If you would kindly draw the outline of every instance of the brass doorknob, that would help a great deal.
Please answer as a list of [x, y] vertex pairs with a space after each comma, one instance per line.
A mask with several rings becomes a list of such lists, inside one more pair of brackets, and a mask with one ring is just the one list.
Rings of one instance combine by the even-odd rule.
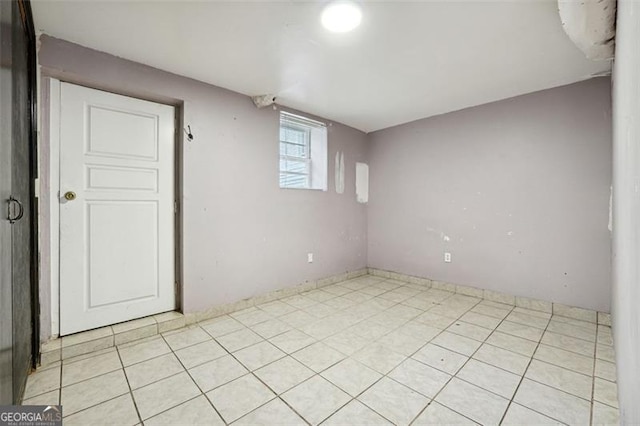
[[69, 191], [64, 194], [64, 198], [69, 201], [75, 200], [76, 198], [76, 193], [72, 191]]

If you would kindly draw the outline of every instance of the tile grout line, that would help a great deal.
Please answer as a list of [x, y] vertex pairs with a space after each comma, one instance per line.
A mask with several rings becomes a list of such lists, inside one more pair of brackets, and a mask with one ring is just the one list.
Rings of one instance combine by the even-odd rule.
[[[79, 380], [65, 385], [61, 382], [61, 386], [59, 387], [63, 388], [72, 386], [89, 381], [90, 380], [112, 373], [118, 370], [118, 367], [114, 369], [110, 370], [102, 373]], [[102, 355], [97, 355], [96, 357], [104, 355], [108, 355], [106, 354], [100, 354]], [[91, 359], [95, 357], [93, 357], [89, 358], [86, 360]], [[121, 367], [119, 369], [122, 369], [122, 365]]]
[[139, 411], [138, 405], [134, 397], [130, 382], [125, 370], [123, 362], [118, 349], [116, 346], [116, 352], [118, 356], [123, 374], [127, 383], [127, 385], [129, 389], [129, 395], [134, 405], [135, 410], [139, 420], [142, 425], [143, 421], [141, 415]]
[[598, 323], [596, 326], [596, 332], [593, 358], [594, 358], [592, 375], [591, 388], [591, 397], [589, 415], [590, 413], [590, 425], [593, 425], [595, 404], [595, 391], [596, 369], [596, 355], [598, 343], [598, 336], [600, 331]]
[[[100, 402], [90, 405], [79, 410], [73, 413], [63, 417], [63, 419], [86, 411], [90, 409], [98, 406], [107, 402], [109, 402], [128, 394], [131, 394], [131, 391], [130, 391], [108, 398]], [[112, 370], [112, 371], [90, 378], [92, 379], [116, 372], [119, 370]], [[75, 383], [72, 385], [64, 386], [67, 387], [72, 386], [78, 383], [87, 382], [85, 381], [91, 380], [87, 379], [80, 382]], [[62, 388], [59, 389], [62, 390]], [[124, 375], [124, 370], [123, 373]]]
[[[204, 396], [207, 401], [222, 421], [228, 426], [228, 423], [221, 414], [218, 410], [209, 399], [206, 394], [200, 386], [193, 377], [189, 371], [184, 365], [181, 359], [178, 357], [173, 348], [166, 339], [162, 333], [161, 338], [169, 348], [174, 357], [176, 358], [182, 367], [189, 377], [192, 382], [197, 388], [200, 392], [200, 394], [192, 398], [182, 402], [176, 405], [172, 406], [161, 412], [157, 413], [149, 418], [152, 418], [184, 404], [201, 396]], [[207, 332], [198, 325], [197, 324], [197, 328], [201, 329], [210, 337], [215, 341]], [[200, 342], [193, 345], [186, 346], [179, 349], [184, 349], [188, 347], [194, 346], [198, 344], [204, 342]], [[178, 374], [181, 374], [182, 372], [176, 374], [168, 377], [172, 377]], [[225, 351], [227, 349], [220, 345]]]
[[[63, 416], [63, 420], [68, 419], [68, 417], [70, 417], [96, 407], [105, 403], [110, 402], [123, 396], [129, 394], [129, 396], [132, 392], [128, 391], [127, 392], [111, 397], [100, 402], [86, 407], [71, 414]], [[116, 371], [118, 370], [113, 370]]]
[[[513, 311], [514, 307], [512, 307], [505, 316], [498, 324], [481, 344], [467, 359], [456, 371], [449, 379], [440, 389], [433, 397], [429, 404], [420, 411], [414, 418], [410, 423], [410, 425], [414, 423], [427, 409], [433, 402], [435, 402], [460, 415], [471, 420], [471, 421], [475, 422], [475, 420], [471, 419], [467, 416], [457, 411], [452, 408], [445, 405], [435, 400], [438, 396], [457, 375], [473, 357], [482, 346], [496, 330], [503, 321], [505, 321], [506, 317]], [[459, 318], [469, 312], [474, 308], [481, 303], [485, 299], [481, 299], [481, 301], [477, 303], [462, 314]], [[471, 385], [487, 390], [474, 384]], [[447, 348], [443, 348], [446, 349], [452, 351]], [[459, 352], [451, 351], [457, 353]], [[465, 356], [467, 355], [461, 354]], [[460, 378], [457, 379], [461, 380]]]
[[[251, 370], [244, 364], [235, 356], [228, 349], [218, 342], [228, 354], [230, 356], [237, 362], [245, 368], [249, 372], [226, 383], [220, 385], [211, 390], [217, 389], [240, 378], [245, 376], [250, 375], [257, 380], [273, 393], [275, 397], [249, 411], [233, 421], [234, 422], [240, 419], [257, 410], [275, 399], [279, 399], [282, 400], [277, 392], [262, 381], [259, 377], [254, 374], [254, 370]], [[281, 359], [285, 358], [289, 355], [282, 351], [285, 355], [285, 357], [280, 358], [264, 365], [258, 368], [260, 368], [274, 363]], [[237, 349], [237, 351], [242, 350], [255, 345], [263, 342], [258, 342], [243, 348]], [[302, 419], [306, 422], [306, 419], [297, 412], [298, 411], [292, 410]], [[223, 418], [223, 422], [224, 420], [227, 425], [226, 419]], [[213, 405], [213, 401], [209, 403]], [[283, 402], [288, 406], [284, 400]], [[311, 424], [308, 421], [307, 424]], [[267, 341], [266, 339], [262, 341]], [[274, 347], [276, 346], [272, 344]], [[249, 327], [246, 328], [250, 329]]]
[[[525, 369], [523, 372], [519, 382], [514, 392], [500, 421], [499, 424], [503, 423], [507, 413], [512, 404], [516, 396], [521, 385], [525, 379], [526, 374], [532, 362], [537, 351], [541, 344], [541, 341], [544, 336], [553, 317], [553, 312], [548, 320], [547, 324], [541, 337], [539, 342], [535, 345], [537, 346], [529, 358], [529, 360]], [[534, 409], [529, 407], [525, 407], [528, 409], [550, 418], [552, 418], [551, 416], [541, 413]], [[560, 422], [560, 423], [564, 424], [564, 422]]]
[[[447, 381], [430, 400], [425, 407], [417, 413], [414, 417], [409, 423], [409, 425], [413, 424], [427, 409], [431, 404], [435, 402], [439, 404], [445, 406], [434, 400], [440, 393], [452, 380], [456, 375], [466, 364], [477, 351], [481, 347], [482, 343], [467, 360], [455, 373], [450, 375], [450, 377]], [[460, 318], [470, 311], [475, 307], [482, 302], [481, 298], [480, 301], [475, 304], [462, 314], [444, 329], [442, 330], [427, 343], [419, 349], [410, 356], [411, 360], [414, 355], [440, 335], [455, 323]], [[447, 408], [466, 418], [470, 418], [458, 412], [449, 407], [444, 406]], [[449, 351], [456, 353], [459, 353], [450, 349], [440, 346], [435, 343], [431, 343]], [[423, 363], [423, 364], [440, 371], [443, 371], [436, 368]], [[448, 299], [454, 296], [451, 296], [446, 299], [442, 300], [443, 301]], [[433, 308], [432, 306], [427, 312]], [[421, 362], [417, 358], [416, 361]], [[472, 296], [466, 296], [469, 297], [474, 297]], [[454, 293], [454, 295], [456, 294], [458, 293]], [[444, 372], [448, 374], [450, 373]], [[462, 336], [465, 337], [467, 336]]]
[[[61, 384], [60, 388], [62, 388], [74, 386], [78, 384], [84, 383], [90, 380], [95, 379], [114, 372], [119, 370], [119, 369], [125, 371], [125, 368], [128, 368], [129, 366], [125, 367], [121, 367], [118, 369], [114, 369], [100, 374], [95, 376], [88, 377], [84, 379], [62, 386]], [[163, 355], [156, 356], [132, 365], [136, 365], [146, 361], [159, 358], [159, 357], [167, 355], [168, 354], [161, 354]], [[157, 382], [157, 380], [153, 382], [148, 383], [151, 384]], [[89, 359], [94, 358], [92, 357], [90, 358], [86, 358]], [[100, 356], [102, 355], [97, 355]]]
[[[566, 390], [561, 389], [550, 384], [546, 383], [527, 377], [527, 380], [534, 382], [553, 389], [554, 390], [563, 393], [572, 397], [580, 399], [590, 404], [590, 400], [582, 396], [577, 395]], [[568, 369], [549, 362], [538, 359], [535, 359], [537, 362], [548, 365], [565, 370], [569, 371], [569, 372], [584, 376], [593, 379], [593, 377], [583, 373], [577, 372], [573, 370]], [[549, 417], [548, 415], [545, 416]], [[534, 358], [531, 359], [534, 360]]]
[[286, 390], [280, 394], [254, 374], [255, 369], [254, 371], [249, 371], [248, 375], [250, 374], [271, 391], [275, 394], [275, 398], [273, 398], [257, 407], [244, 414], [233, 422], [240, 420], [245, 417], [254, 412], [273, 401], [277, 399], [284, 403], [288, 407], [306, 423], [311, 426], [311, 423], [306, 419], [293, 407], [289, 405], [289, 403], [281, 397], [282, 394], [287, 392], [292, 389], [318, 375], [320, 375], [316, 373], [308, 378], [290, 388]]
[[59, 403], [62, 407], [62, 389], [63, 367], [64, 365], [62, 361], [61, 360], [60, 369], [59, 387], [58, 391], [59, 395], [58, 400]]

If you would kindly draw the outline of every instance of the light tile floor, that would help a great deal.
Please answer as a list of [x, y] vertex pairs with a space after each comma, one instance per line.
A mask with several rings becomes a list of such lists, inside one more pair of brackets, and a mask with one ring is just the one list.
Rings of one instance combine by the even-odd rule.
[[66, 425], [81, 424], [155, 425], [172, 424], [429, 424], [618, 424], [618, 416], [614, 360], [610, 327], [501, 304], [449, 292], [371, 276], [364, 276], [177, 330], [67, 360], [35, 372], [29, 377], [24, 404], [62, 404]]

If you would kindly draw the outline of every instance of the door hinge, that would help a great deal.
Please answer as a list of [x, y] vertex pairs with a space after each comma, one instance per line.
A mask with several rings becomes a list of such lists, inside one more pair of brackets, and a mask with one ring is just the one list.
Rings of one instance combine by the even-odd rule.
[[176, 201], [174, 201], [174, 213], [177, 213], [178, 211], [178, 202]]

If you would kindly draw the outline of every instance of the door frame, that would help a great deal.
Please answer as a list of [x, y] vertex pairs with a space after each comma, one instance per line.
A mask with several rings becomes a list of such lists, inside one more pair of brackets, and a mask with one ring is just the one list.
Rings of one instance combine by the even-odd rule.
[[40, 281], [39, 244], [39, 222], [40, 208], [38, 195], [39, 189], [39, 172], [38, 119], [39, 97], [38, 76], [37, 39], [30, 0], [17, 0], [19, 5], [28, 40], [28, 50], [27, 54], [28, 68], [28, 94], [30, 102], [30, 133], [29, 137], [30, 153], [29, 175], [31, 184], [30, 188], [31, 214], [29, 218], [31, 230], [31, 298], [32, 336], [31, 341], [32, 367], [35, 368], [40, 362], [40, 310], [39, 285]]
[[119, 95], [170, 106], [174, 107], [174, 162], [173, 166], [174, 182], [174, 255], [175, 262], [174, 275], [175, 310], [182, 311], [183, 305], [181, 275], [182, 277], [182, 236], [181, 232], [182, 216], [181, 202], [182, 198], [182, 159], [183, 135], [182, 128], [184, 104], [180, 103], [163, 102], [151, 98], [90, 85], [82, 82], [45, 75], [49, 81], [48, 95], [49, 119], [48, 127], [49, 157], [49, 225], [50, 277], [51, 288], [50, 299], [51, 337], [59, 337], [60, 331], [60, 207], [59, 199], [60, 189], [60, 148], [61, 144], [60, 135], [61, 86], [62, 82]]

